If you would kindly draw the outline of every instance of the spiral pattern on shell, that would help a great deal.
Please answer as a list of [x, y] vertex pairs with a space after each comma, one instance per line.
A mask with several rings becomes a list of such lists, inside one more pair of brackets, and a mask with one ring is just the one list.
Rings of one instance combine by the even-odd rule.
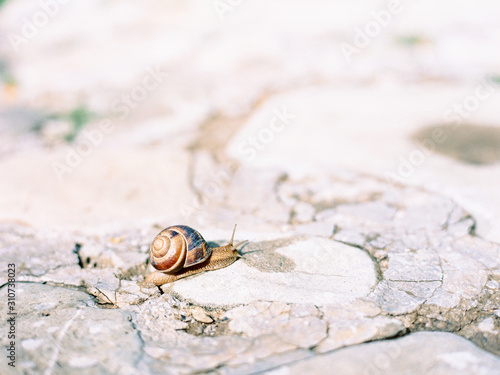
[[154, 240], [154, 241], [152, 245], [152, 249], [157, 257], [162, 257], [166, 255], [170, 246], [170, 239], [166, 236], [162, 235], [158, 235]]
[[179, 225], [166, 228], [159, 233], [154, 239], [150, 249], [150, 257], [153, 267], [162, 272], [169, 273], [173, 273], [183, 268], [192, 266], [200, 263], [206, 260], [211, 255], [211, 250], [199, 232], [187, 226]]

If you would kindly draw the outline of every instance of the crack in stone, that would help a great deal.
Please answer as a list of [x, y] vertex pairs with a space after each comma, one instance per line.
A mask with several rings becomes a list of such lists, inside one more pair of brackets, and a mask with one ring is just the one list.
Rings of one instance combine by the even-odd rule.
[[[479, 334], [480, 336], [474, 337], [463, 332], [464, 328], [469, 326], [481, 319], [491, 316], [491, 310], [484, 311], [484, 302], [494, 297], [483, 291], [476, 300], [476, 305], [470, 308], [467, 308], [469, 301], [462, 299], [457, 306], [450, 308], [442, 308], [438, 306], [424, 303], [420, 304], [414, 311], [406, 314], [388, 314], [386, 315], [398, 318], [403, 317], [411, 319], [409, 324], [402, 321], [410, 332], [427, 331], [439, 331], [455, 333], [460, 335], [472, 341], [485, 350], [500, 356], [500, 348], [494, 346], [490, 348], [483, 339], [484, 335]], [[500, 293], [497, 292], [494, 296], [500, 301]]]
[[378, 260], [368, 249], [362, 246], [345, 241], [337, 240], [335, 238], [331, 238], [335, 241], [352, 247], [353, 247], [357, 248], [363, 251], [369, 256], [372, 261], [375, 270], [376, 278], [376, 282], [371, 288], [371, 292], [373, 292], [376, 288], [379, 283], [384, 280], [383, 275], [383, 273]]
[[430, 298], [426, 299], [422, 304], [422, 306], [427, 303], [428, 300], [433, 298], [435, 294], [438, 289], [442, 288], [444, 281], [444, 277], [445, 273], [444, 272], [442, 263], [442, 259], [438, 252], [436, 250], [435, 252], [438, 258], [438, 263], [441, 273], [441, 279], [439, 280], [435, 280], [440, 282], [440, 285], [434, 289]]
[[54, 344], [55, 346], [53, 354], [50, 359], [47, 367], [45, 371], [44, 370], [44, 375], [51, 375], [55, 364], [56, 364], [57, 358], [59, 357], [59, 353], [61, 349], [61, 344], [64, 337], [67, 331], [75, 319], [81, 314], [83, 310], [79, 308], [73, 317], [68, 321], [64, 325], [58, 335]]
[[[48, 286], [64, 288], [69, 290], [73, 290], [77, 291], [82, 292], [88, 295], [90, 299], [94, 300], [94, 301], [97, 305], [98, 303], [99, 302], [95, 301], [95, 296], [89, 293], [86, 287], [82, 285], [77, 286], [77, 285], [61, 283], [60, 282], [46, 281], [19, 280], [16, 280], [16, 285], [19, 284], [33, 284], [46, 285]], [[9, 284], [7, 283], [3, 283], [5, 284], [0, 285], [0, 289], [1, 289], [7, 285]]]
[[[96, 286], [94, 286], [95, 289], [109, 301], [109, 303], [116, 307], [117, 307], [115, 302], [112, 301], [109, 297]], [[116, 289], [115, 291], [115, 300], [116, 302]]]
[[51, 267], [47, 269], [42, 273], [34, 274], [28, 269], [22, 269], [19, 274], [19, 277], [27, 277], [38, 278], [44, 276], [48, 273], [62, 268], [72, 267], [76, 265], [73, 263], [69, 263], [67, 264], [61, 264]]
[[413, 280], [395, 279], [386, 279], [387, 281], [398, 282], [418, 283], [433, 282], [442, 282], [442, 279], [430, 280]]
[[322, 316], [318, 318], [320, 319], [326, 323], [326, 336], [317, 343], [309, 348], [311, 350], [315, 352], [316, 353], [318, 353], [316, 349], [326, 340], [329, 338], [330, 332], [330, 324], [328, 320], [323, 319], [324, 317]]
[[[474, 298], [462, 298], [457, 306], [446, 308], [428, 303], [443, 286], [445, 274], [443, 267], [443, 259], [435, 249], [441, 274], [441, 279], [412, 280], [394, 279], [385, 279], [380, 264], [380, 257], [375, 256], [373, 248], [367, 244], [374, 239], [363, 234], [365, 240], [364, 245], [353, 244], [347, 241], [333, 240], [364, 251], [369, 255], [376, 270], [377, 281], [372, 288], [372, 293], [380, 281], [385, 281], [409, 283], [423, 283], [440, 282], [440, 285], [433, 290], [431, 296], [420, 303], [413, 311], [403, 314], [380, 313], [374, 316], [394, 317], [402, 321], [406, 328], [392, 336], [379, 339], [367, 340], [359, 344], [347, 345], [319, 354], [316, 349], [320, 344], [330, 336], [330, 323], [324, 318], [324, 314], [318, 307], [317, 310], [323, 314], [318, 318], [326, 324], [326, 337], [310, 347], [309, 350], [312, 356], [325, 355], [345, 347], [359, 345], [374, 341], [382, 341], [404, 336], [417, 331], [436, 331], [453, 332], [471, 340], [484, 349], [498, 355], [500, 350], [492, 346], [485, 337], [485, 333], [472, 332], [468, 330], [487, 317], [491, 317], [494, 307], [486, 308], [488, 301], [500, 300], [500, 295], [498, 291], [490, 292], [486, 284], [493, 279], [491, 268], [486, 282], [482, 285], [481, 290]], [[48, 281], [41, 282], [29, 281], [16, 281], [20, 283], [35, 283], [83, 291], [95, 300], [96, 295], [88, 291], [90, 287], [94, 288], [106, 298], [113, 306], [117, 307], [108, 296], [97, 287], [93, 287], [84, 283], [80, 286]], [[130, 322], [140, 341], [140, 354], [136, 361], [136, 366], [144, 361], [146, 343], [143, 339], [141, 330], [137, 327], [133, 317], [130, 317]], [[193, 373], [203, 374], [218, 370], [227, 365], [239, 353], [223, 361], [213, 368], [201, 370]], [[473, 224], [469, 229], [469, 234], [475, 237], [475, 230], [476, 220], [468, 214], [461, 217], [456, 223], [471, 219]], [[260, 371], [254, 372], [256, 374], [265, 373], [275, 368], [279, 368], [305, 360], [304, 358]], [[114, 290], [115, 296], [119, 293], [136, 295], [122, 289], [121, 278], [116, 275], [119, 280], [119, 287]], [[275, 193], [280, 201], [279, 191], [280, 178], [287, 179], [287, 175], [283, 175], [275, 182]], [[193, 302], [180, 308], [184, 311], [194, 307], [207, 308]], [[79, 254], [78, 243], [75, 243], [75, 252], [78, 256], [78, 264], [82, 269], [83, 261]], [[47, 270], [43, 275], [50, 271], [65, 267], [74, 266], [74, 264], [58, 265]], [[454, 207], [449, 213], [443, 228], [448, 228], [453, 213]], [[245, 306], [249, 304], [241, 304], [222, 308], [222, 311], [241, 306]], [[228, 330], [219, 334], [241, 336]], [[257, 338], [252, 338], [250, 346], [244, 350], [250, 350], [252, 345], [255, 345]], [[264, 361], [276, 353], [258, 359], [258, 361]], [[136, 305], [140, 305], [152, 297], [148, 296]], [[300, 351], [296, 344], [294, 349], [287, 352]], [[206, 335], [202, 332], [200, 336], [212, 337], [215, 335]], [[40, 277], [41, 275], [27, 274], [31, 277]], [[348, 277], [343, 275], [334, 275], [340, 277]], [[4, 283], [0, 288], [1, 289], [8, 283]], [[427, 241], [427, 247], [432, 248]], [[97, 302], [97, 306], [104, 304]], [[194, 179], [192, 183], [195, 190]], [[476, 304], [470, 308], [471, 303]], [[381, 235], [375, 232], [375, 236]], [[489, 243], [494, 242], [484, 240]], [[305, 272], [298, 273], [310, 274]], [[218, 320], [214, 319], [215, 324]], [[182, 297], [178, 299], [182, 301]]]
[[196, 197], [201, 206], [203, 203], [203, 195], [201, 191], [196, 187], [195, 180], [195, 151], [190, 149], [189, 148], [188, 157], [188, 171], [187, 176], [188, 174], [188, 185]]
[[145, 354], [144, 350], [145, 346], [146, 345], [141, 332], [138, 328], [136, 324], [132, 315], [128, 315], [128, 319], [132, 328], [136, 333], [139, 340], [139, 343], [140, 353], [139, 357], [135, 360], [134, 365], [137, 369], [138, 366], [141, 362], [142, 361]]
[[367, 340], [356, 344], [348, 345], [344, 345], [334, 349], [320, 353], [317, 352], [310, 349], [311, 356], [290, 361], [286, 363], [281, 364], [277, 366], [270, 367], [263, 370], [257, 371], [248, 374], [255, 375], [265, 374], [271, 371], [276, 370], [284, 367], [297, 364], [301, 362], [309, 359], [312, 357], [325, 356], [347, 347], [353, 347], [365, 344], [372, 342], [387, 341], [392, 340], [409, 335], [411, 332], [408, 331], [404, 332], [398, 332], [397, 334], [379, 339]]
[[85, 267], [83, 260], [80, 254], [80, 251], [82, 247], [82, 244], [78, 243], [75, 243], [75, 246], [73, 251], [77, 256], [78, 260], [78, 264], [80, 268], [84, 269]]

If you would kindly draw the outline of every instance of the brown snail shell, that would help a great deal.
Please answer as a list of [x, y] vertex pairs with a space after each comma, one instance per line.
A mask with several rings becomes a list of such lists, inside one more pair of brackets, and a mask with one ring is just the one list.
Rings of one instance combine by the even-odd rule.
[[212, 250], [199, 232], [192, 228], [184, 225], [178, 225], [166, 228], [159, 233], [155, 238], [150, 249], [150, 257], [152, 266], [159, 271], [167, 273], [174, 273], [180, 269], [196, 265], [206, 260], [211, 254]]

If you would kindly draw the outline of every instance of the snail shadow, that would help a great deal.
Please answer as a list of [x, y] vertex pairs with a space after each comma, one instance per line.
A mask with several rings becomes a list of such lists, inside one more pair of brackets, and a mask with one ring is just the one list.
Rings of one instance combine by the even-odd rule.
[[[245, 243], [238, 247], [237, 250], [240, 256], [240, 257], [244, 258], [244, 255], [247, 254], [255, 252], [260, 252], [265, 250], [263, 249], [252, 250], [250, 251], [245, 252], [242, 250], [250, 244], [250, 242], [245, 242]], [[221, 242], [208, 241], [207, 244], [210, 248], [214, 248], [224, 246], [225, 244]]]
[[[259, 271], [268, 273], [283, 272], [290, 272], [294, 270], [296, 265], [294, 261], [288, 257], [275, 251], [280, 248], [282, 244], [277, 245], [276, 241], [263, 241], [261, 242], [252, 242], [246, 243], [239, 248], [238, 251], [242, 259], [247, 266], [258, 269]], [[289, 241], [282, 241], [286, 243]]]
[[239, 253], [243, 256], [247, 254], [249, 254], [257, 252], [263, 252], [266, 250], [262, 249], [258, 249], [256, 250], [252, 250], [244, 252], [243, 251], [239, 251]]

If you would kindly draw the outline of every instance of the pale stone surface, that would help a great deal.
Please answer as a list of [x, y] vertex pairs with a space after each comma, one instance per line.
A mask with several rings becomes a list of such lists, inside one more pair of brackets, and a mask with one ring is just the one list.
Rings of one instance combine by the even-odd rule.
[[395, 336], [404, 330], [403, 324], [398, 320], [393, 318], [379, 317], [359, 319], [339, 319], [335, 317], [326, 317], [329, 325], [328, 337], [319, 344], [316, 350], [320, 353], [328, 352], [339, 348], [356, 344], [371, 340], [376, 340]]
[[[2, 208], [0, 220], [10, 220], [24, 218], [31, 224], [41, 226], [64, 225], [76, 228], [83, 226], [95, 226], [99, 223], [108, 224], [114, 220], [141, 222], [145, 219], [179, 220], [181, 216], [177, 212], [180, 202], [188, 202], [191, 197], [189, 193], [186, 160], [174, 147], [149, 150], [128, 150], [126, 155], [117, 155], [115, 151], [95, 148], [80, 162], [75, 162], [75, 167], [62, 174], [60, 180], [54, 170], [54, 163], [64, 163], [69, 151], [63, 150], [48, 153], [43, 150], [26, 152], [0, 162], [0, 174], [10, 176], [8, 184], [1, 183], [0, 189]], [[30, 173], [19, 173], [18, 168], [25, 163], [31, 165]], [[136, 215], [134, 219], [123, 219], [132, 212]], [[42, 185], [32, 184], [35, 180], [46, 182]], [[176, 184], [171, 184], [171, 175], [176, 177]], [[132, 175], [128, 172], [132, 168], [137, 171]], [[18, 199], [4, 199], [16, 195]], [[150, 184], [153, 179], [155, 185]]]
[[307, 359], [296, 364], [271, 371], [270, 374], [277, 375], [314, 373], [319, 374], [346, 373], [375, 374], [381, 373], [388, 374], [400, 374], [404, 373], [419, 374], [454, 374], [461, 373], [490, 375], [498, 373], [500, 362], [499, 358], [480, 349], [470, 342], [454, 334], [435, 332], [420, 332], [394, 340], [364, 344], [342, 349], [329, 354]]
[[[179, 1], [37, 2], [19, 0], [0, 3], [0, 105], [0, 270], [0, 295], [7, 298], [8, 264], [16, 264], [17, 352], [16, 373], [35, 374], [228, 374], [332, 372], [335, 366], [346, 366], [346, 372], [391, 373], [488, 373], [499, 368], [500, 328], [499, 110], [499, 50], [498, 1], [484, 0], [469, 4], [449, 0], [402, 3], [366, 46], [349, 56], [343, 48], [360, 38], [358, 33], [387, 15], [389, 3], [313, 1]], [[251, 240], [241, 250], [242, 258], [228, 268], [187, 278], [161, 288], [144, 288], [141, 282], [152, 269], [147, 260], [152, 238], [166, 226], [185, 223], [199, 230], [211, 246], [226, 245], [236, 222], [236, 241]], [[1, 374], [13, 371], [0, 359]], [[5, 332], [8, 324], [2, 319], [0, 329]], [[2, 318], [7, 304], [1, 303]]]
[[[313, 238], [309, 240], [297, 242], [290, 246], [276, 249], [278, 256], [274, 264], [267, 262], [266, 266], [275, 272], [259, 269], [258, 264], [254, 267], [248, 267], [243, 261], [218, 272], [208, 273], [202, 277], [186, 278], [175, 283], [172, 290], [189, 299], [202, 304], [213, 304], [232, 305], [261, 300], [297, 303], [310, 303], [316, 305], [343, 304], [368, 294], [376, 281], [374, 266], [368, 255], [359, 249], [321, 238]], [[284, 268], [282, 258], [294, 264], [291, 268]], [[169, 285], [162, 288], [167, 291]]]
[[[204, 371], [222, 366], [221, 373], [234, 373], [270, 369], [286, 363], [355, 344], [392, 337], [413, 329], [435, 329], [456, 331], [496, 353], [499, 325], [486, 311], [498, 308], [498, 246], [468, 235], [472, 223], [466, 213], [448, 200], [416, 189], [390, 187], [366, 177], [351, 175], [351, 183], [343, 176], [345, 193], [356, 185], [360, 196], [371, 197], [367, 202], [344, 202], [329, 209], [330, 213], [317, 219], [331, 224], [330, 239], [304, 233], [289, 237], [270, 232], [262, 237], [268, 240], [258, 242], [259, 232], [247, 232], [254, 241], [243, 249], [245, 257], [226, 269], [191, 277], [163, 287], [164, 292], [174, 291], [184, 302], [160, 296], [157, 289], [143, 289], [137, 283], [147, 271], [145, 266], [147, 246], [158, 229], [152, 228], [122, 236], [117, 233], [103, 233], [99, 236], [74, 235], [42, 234], [31, 228], [13, 225], [5, 226], [1, 239], [5, 255], [11, 254], [10, 249], [21, 249], [15, 261], [19, 264], [37, 248], [46, 248], [39, 261], [18, 270], [17, 279], [66, 286], [83, 287], [87, 300], [100, 306], [116, 307], [128, 311], [144, 347], [141, 361], [134, 363], [135, 368], [167, 367], [177, 374]], [[68, 352], [66, 364], [72, 368], [94, 367], [104, 359], [90, 352], [79, 359]], [[44, 362], [25, 354], [39, 344], [40, 337], [30, 335], [21, 341], [25, 366], [43, 366]], [[439, 218], [420, 224], [421, 206], [428, 204], [439, 208]], [[391, 205], [398, 207], [398, 218], [390, 220], [372, 213]], [[197, 362], [187, 358], [205, 345], [219, 349], [204, 353]], [[53, 299], [46, 302], [37, 301], [37, 308], [58, 309], [58, 301]], [[280, 185], [299, 192], [299, 181], [289, 178]], [[223, 238], [227, 230], [207, 230], [207, 238]], [[306, 199], [313, 201], [324, 194], [318, 189]], [[463, 221], [469, 225], [469, 230], [456, 230], [456, 224]], [[304, 224], [298, 222], [289, 226], [290, 233]], [[240, 224], [238, 238], [244, 238], [247, 234]], [[316, 184], [315, 177], [310, 177], [305, 187]]]
[[[316, 316], [300, 317], [290, 317], [290, 306], [274, 302], [265, 304], [259, 303], [234, 309], [227, 312], [224, 316], [230, 319], [229, 329], [233, 332], [243, 334], [250, 337], [256, 337], [263, 336], [272, 332], [276, 337], [279, 340], [297, 347], [306, 349], [315, 346], [327, 336], [327, 326], [326, 322]], [[303, 335], [306, 330], [308, 335]]]
[[[343, 187], [339, 184], [339, 195], [355, 186], [363, 200], [352, 199], [333, 205], [321, 197], [327, 196], [320, 187], [323, 177], [311, 176], [306, 181], [289, 177], [280, 183], [283, 189], [299, 192], [301, 184], [308, 193], [307, 201], [321, 200], [320, 210], [329, 212], [310, 223], [328, 222], [332, 230], [323, 237], [300, 232], [303, 223], [289, 224], [287, 232], [247, 232], [240, 226], [237, 237], [254, 239], [242, 251], [245, 257], [224, 269], [195, 276], [162, 287], [164, 295], [156, 288], [142, 288], [138, 283], [146, 273], [146, 252], [152, 237], [159, 231], [156, 227], [123, 233], [103, 232], [98, 236], [79, 234], [40, 233], [32, 228], [13, 224], [5, 226], [1, 238], [5, 260], [13, 249], [20, 249], [16, 263], [23, 264], [21, 256], [28, 256], [38, 248], [48, 248], [33, 265], [19, 267], [16, 278], [36, 284], [24, 284], [33, 288], [41, 282], [80, 289], [86, 293], [77, 292], [93, 306], [117, 308], [121, 310], [92, 310], [104, 323], [86, 328], [99, 331], [107, 324], [107, 314], [124, 313], [141, 343], [131, 367], [153, 372], [160, 367], [169, 368], [174, 373], [190, 373], [218, 368], [222, 374], [263, 371], [360, 343], [392, 337], [419, 329], [455, 331], [497, 354], [500, 327], [492, 311], [497, 310], [500, 297], [498, 290], [499, 246], [470, 235], [473, 219], [448, 199], [415, 188], [390, 186], [359, 175], [342, 176]], [[50, 362], [29, 354], [44, 346], [39, 335], [25, 335], [20, 343], [24, 369], [49, 366]], [[108, 372], [116, 363], [91, 351], [78, 358], [69, 350], [64, 355], [64, 365], [73, 368], [97, 368], [104, 362]], [[25, 306], [26, 310], [46, 309], [59, 311], [60, 298], [49, 297], [45, 303], [39, 299]], [[428, 216], [420, 207], [434, 205], [437, 218], [422, 223], [418, 218]], [[224, 238], [228, 230], [206, 229], [206, 238]], [[384, 215], [384, 207], [398, 207], [397, 214]], [[324, 182], [324, 189], [328, 189], [328, 180], [337, 181], [340, 177], [332, 176]], [[57, 324], [46, 328], [56, 335]], [[43, 324], [27, 319], [22, 324]], [[201, 353], [195, 362], [190, 358], [194, 353]], [[458, 230], [457, 224], [463, 222], [467, 226]], [[316, 185], [316, 191], [308, 190], [308, 185]], [[288, 208], [291, 212], [296, 204], [291, 201]], [[172, 290], [179, 299], [168, 296]], [[78, 307], [72, 307], [72, 313], [77, 314]]]
[[[18, 283], [16, 289], [16, 337], [18, 358], [31, 363], [29, 373], [56, 373], [71, 372], [73, 368], [87, 368], [93, 373], [112, 373], [131, 374], [141, 355], [141, 338], [133, 332], [132, 313], [126, 311], [98, 309], [88, 293], [68, 289], [29, 283]], [[3, 318], [1, 324], [2, 331], [7, 331], [7, 323]], [[2, 334], [2, 346], [8, 343], [7, 336]], [[2, 298], [6, 299], [6, 290], [5, 286], [2, 290]]]

